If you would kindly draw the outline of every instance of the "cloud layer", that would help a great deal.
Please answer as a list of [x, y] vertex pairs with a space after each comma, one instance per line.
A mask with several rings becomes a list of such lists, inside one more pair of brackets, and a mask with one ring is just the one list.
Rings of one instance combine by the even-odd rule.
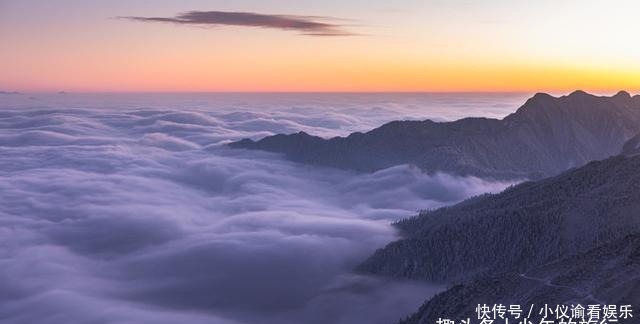
[[329, 136], [355, 130], [398, 117], [399, 113], [417, 117], [426, 113], [382, 103], [368, 105], [353, 98], [343, 101], [336, 97], [298, 102], [285, 98], [252, 99], [250, 95], [234, 99], [188, 96], [101, 96], [68, 95], [34, 99], [13, 97], [0, 102], [0, 227], [0, 319], [9, 323], [283, 323], [390, 323], [412, 311], [438, 288], [414, 283], [386, 281], [352, 274], [352, 267], [376, 249], [397, 237], [388, 223], [421, 209], [442, 206], [482, 192], [499, 190], [507, 184], [441, 174], [429, 176], [410, 166], [400, 166], [367, 175], [295, 165], [272, 154], [228, 149], [220, 144], [246, 136], [254, 137], [300, 129]]
[[237, 26], [265, 28], [296, 31], [303, 35], [316, 36], [351, 36], [355, 34], [345, 29], [346, 26], [340, 24], [329, 22], [338, 20], [336, 18], [312, 16], [282, 15], [263, 14], [248, 12], [203, 11], [191, 11], [179, 14], [174, 17], [141, 17], [137, 16], [121, 17], [120, 18], [136, 21], [145, 22], [153, 22], [170, 23], [186, 25], [215, 26]]

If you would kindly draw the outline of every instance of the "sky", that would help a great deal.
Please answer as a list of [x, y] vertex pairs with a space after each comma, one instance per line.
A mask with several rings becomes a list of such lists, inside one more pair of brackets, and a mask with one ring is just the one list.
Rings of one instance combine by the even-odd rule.
[[575, 0], [506, 1], [502, 0], [473, 1], [467, 0], [354, 0], [348, 1], [272, 0], [194, 0], [174, 1], [113, 0], [105, 1], [61, 0], [0, 0], [0, 39], [4, 48], [0, 52], [0, 91], [41, 92], [61, 91], [76, 92], [116, 92], [301, 91], [415, 91], [456, 92], [460, 91], [523, 92], [543, 91], [560, 92], [578, 89], [597, 92], [613, 92], [623, 89], [636, 93], [640, 88], [640, 44], [635, 37], [640, 25], [636, 16], [640, 3], [630, 0], [595, 1]]

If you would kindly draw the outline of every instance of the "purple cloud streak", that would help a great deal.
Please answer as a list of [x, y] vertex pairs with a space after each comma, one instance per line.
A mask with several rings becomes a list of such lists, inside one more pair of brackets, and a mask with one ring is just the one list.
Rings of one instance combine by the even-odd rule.
[[136, 16], [118, 17], [124, 19], [143, 22], [157, 22], [190, 25], [221, 26], [219, 25], [234, 26], [242, 26], [296, 31], [304, 35], [313, 36], [350, 36], [357, 35], [344, 29], [345, 26], [340, 24], [327, 22], [328, 21], [339, 20], [331, 17], [284, 15], [260, 14], [259, 13], [241, 12], [206, 11], [191, 11], [179, 14], [174, 17], [142, 17]]

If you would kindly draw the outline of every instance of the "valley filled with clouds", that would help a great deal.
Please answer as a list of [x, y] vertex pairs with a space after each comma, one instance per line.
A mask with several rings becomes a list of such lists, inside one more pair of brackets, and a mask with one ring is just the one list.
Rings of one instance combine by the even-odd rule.
[[247, 137], [256, 139], [273, 134], [303, 132], [328, 137], [369, 130], [393, 119], [419, 119], [452, 120], [467, 116], [503, 117], [520, 105], [528, 95], [382, 95], [166, 95], [58, 95], [0, 95], [0, 292], [0, 320], [15, 323], [345, 323], [390, 323], [414, 311], [426, 298], [442, 288], [421, 283], [392, 281], [354, 274], [352, 269], [377, 249], [398, 238], [390, 223], [422, 210], [449, 205], [474, 195], [503, 190], [509, 183], [440, 174], [426, 174], [407, 164], [367, 174], [299, 165], [270, 153], [229, 149], [224, 144]]

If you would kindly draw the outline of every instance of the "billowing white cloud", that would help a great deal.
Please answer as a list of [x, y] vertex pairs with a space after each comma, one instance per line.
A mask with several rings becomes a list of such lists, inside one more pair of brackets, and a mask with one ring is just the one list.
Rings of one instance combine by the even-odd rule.
[[[343, 111], [326, 103], [298, 109], [285, 103], [257, 109], [250, 104], [231, 104], [222, 107], [191, 99], [169, 99], [126, 97], [118, 99], [67, 95], [63, 98], [25, 99], [0, 102], [0, 272], [0, 318], [9, 323], [329, 323], [387, 323], [409, 313], [438, 288], [412, 283], [396, 282], [354, 275], [350, 269], [372, 252], [397, 237], [389, 223], [421, 209], [439, 207], [487, 191], [498, 191], [508, 184], [440, 174], [427, 175], [410, 166], [399, 166], [371, 174], [361, 174], [297, 165], [272, 154], [229, 149], [220, 144], [247, 136], [256, 137], [278, 132], [303, 130], [327, 136], [343, 134], [374, 123], [395, 119], [398, 108], [351, 107]], [[421, 112], [406, 109], [405, 114], [418, 118]]]

